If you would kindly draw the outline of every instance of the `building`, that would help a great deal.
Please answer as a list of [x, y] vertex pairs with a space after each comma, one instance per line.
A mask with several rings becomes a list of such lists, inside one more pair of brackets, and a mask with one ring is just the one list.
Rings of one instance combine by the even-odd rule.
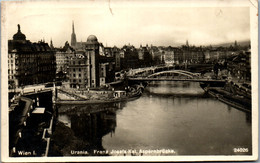
[[231, 76], [243, 81], [251, 81], [251, 51], [250, 49], [246, 51], [242, 51], [236, 56], [234, 56], [228, 59], [227, 68]]
[[121, 50], [115, 47], [114, 46], [112, 50], [113, 54], [113, 55], [115, 59], [115, 71], [120, 71], [122, 66], [121, 67], [121, 63], [123, 59], [122, 57], [121, 59], [120, 51]]
[[[101, 86], [106, 84], [115, 80], [115, 64], [116, 64], [115, 60], [117, 54], [119, 54], [119, 50], [116, 48], [104, 47], [102, 43], [98, 42], [97, 36], [91, 35], [88, 37], [86, 42], [77, 42], [76, 37], [74, 26], [74, 21], [72, 24], [71, 46], [75, 51], [75, 56], [70, 59], [68, 67], [69, 67], [69, 75], [70, 87], [75, 88], [93, 88]], [[120, 68], [121, 64], [120, 60], [116, 60], [119, 62], [120, 66], [117, 64], [119, 70]]]
[[56, 55], [55, 53], [56, 59], [56, 73], [60, 73], [61, 72], [66, 74], [68, 73], [68, 69], [70, 58], [74, 57], [75, 53], [75, 50], [70, 46], [68, 42], [66, 42], [63, 48], [56, 48]]
[[138, 68], [139, 67], [139, 63], [138, 52], [136, 48], [134, 46], [130, 45], [125, 45], [121, 50], [120, 54], [123, 59], [121, 63], [122, 63], [122, 69]]
[[138, 52], [139, 66], [142, 67], [148, 67], [152, 65], [152, 55], [148, 49], [148, 44], [146, 47], [142, 47], [142, 45], [139, 46], [141, 47], [137, 50]]
[[47, 43], [41, 41], [37, 43], [32, 43], [28, 40], [26, 40], [26, 36], [21, 32], [20, 26], [18, 23], [18, 32], [13, 35], [13, 40], [8, 40], [8, 78], [9, 88], [15, 88], [30, 85], [43, 83], [52, 82], [55, 80], [56, 66], [55, 52], [51, 49]]
[[72, 57], [70, 58], [69, 65], [69, 77], [70, 87], [73, 88], [85, 88], [90, 87], [90, 83], [87, 77], [89, 73], [89, 65], [87, 55], [86, 57], [85, 53], [77, 53]]
[[[93, 35], [91, 35], [86, 39], [88, 40], [84, 43], [85, 47], [84, 50], [79, 50], [79, 49], [74, 52], [75, 54], [74, 56], [70, 58], [69, 65], [68, 64], [69, 70], [69, 77], [70, 87], [73, 88], [95, 88], [107, 84], [105, 83], [113, 82], [115, 78], [115, 58], [110, 55], [112, 55], [112, 51], [109, 47], [110, 50], [105, 49], [101, 43], [99, 43], [97, 37]], [[109, 52], [109, 54], [106, 53]]]
[[75, 30], [74, 26], [74, 22], [72, 22], [72, 27], [71, 42], [71, 47], [76, 50], [81, 50], [79, 51], [85, 50], [86, 44], [86, 42], [81, 42], [83, 41], [77, 42]]
[[93, 35], [91, 35], [87, 38], [86, 47], [86, 55], [88, 59], [89, 57], [89, 73], [86, 75], [88, 75], [89, 85], [91, 87], [96, 87], [100, 86], [99, 73], [99, 60], [100, 56], [99, 51], [99, 43], [97, 37]]

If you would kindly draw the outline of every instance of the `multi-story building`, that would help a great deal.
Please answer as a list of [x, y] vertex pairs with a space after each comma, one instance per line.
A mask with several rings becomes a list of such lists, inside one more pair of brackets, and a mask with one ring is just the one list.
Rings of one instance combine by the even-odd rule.
[[115, 59], [115, 71], [120, 71], [121, 70], [121, 66], [122, 58], [120, 56], [120, 51], [117, 47], [113, 47], [112, 52]]
[[9, 88], [15, 88], [27, 85], [37, 84], [41, 83], [52, 82], [55, 80], [56, 66], [55, 52], [50, 48], [48, 44], [42, 41], [36, 43], [32, 43], [28, 40], [26, 40], [26, 36], [21, 32], [20, 26], [18, 23], [18, 32], [13, 35], [13, 40], [8, 40], [8, 70]]
[[184, 61], [183, 53], [181, 49], [177, 48], [172, 48], [174, 54], [173, 58], [174, 56], [174, 63], [177, 64], [183, 63]]
[[70, 43], [66, 42], [63, 48], [58, 48], [54, 49], [56, 50], [56, 55], [55, 53], [56, 59], [56, 73], [61, 73], [61, 72], [65, 74], [68, 74], [69, 63], [71, 59], [71, 58], [75, 57], [76, 52], [75, 51], [69, 44]]
[[241, 51], [237, 56], [234, 56], [228, 59], [227, 68], [229, 72], [231, 75], [232, 76], [245, 81], [251, 81], [251, 51], [249, 50], [245, 51]]
[[74, 21], [72, 27], [71, 42], [71, 46], [76, 52], [70, 51], [71, 50], [65, 52], [69, 53], [75, 53], [76, 55], [72, 57], [69, 57], [69, 75], [70, 87], [75, 88], [91, 88], [98, 87], [106, 83], [114, 81], [115, 75], [115, 55], [112, 48], [104, 47], [102, 43], [99, 43], [97, 37], [93, 35], [91, 35], [88, 37], [86, 42], [77, 42], [76, 37], [74, 26]]
[[89, 63], [89, 73], [87, 74], [88, 76], [89, 83], [89, 87], [96, 87], [100, 86], [99, 67], [99, 60], [100, 56], [99, 51], [99, 43], [97, 37], [93, 35], [91, 35], [87, 38], [86, 47], [86, 55], [88, 59]]
[[142, 47], [142, 45], [140, 45], [140, 49], [139, 47], [138, 51], [139, 67], [147, 67], [152, 65], [152, 55], [148, 49], [148, 44], [146, 47]]
[[134, 46], [128, 45], [124, 45], [122, 49], [120, 51], [120, 56], [122, 60], [121, 65], [122, 66], [121, 69], [125, 69], [134, 68], [140, 67], [139, 66], [138, 51], [137, 50]]
[[70, 58], [74, 57], [75, 53], [75, 50], [67, 43], [69, 42], [66, 42], [63, 48], [56, 48], [56, 55], [55, 53], [56, 59], [56, 73], [60, 73], [61, 72], [65, 74], [69, 73], [68, 72], [68, 69]]
[[100, 86], [105, 85], [107, 83], [113, 82], [115, 79], [115, 72], [114, 63], [112, 62], [107, 62], [103, 63], [100, 63]]
[[90, 82], [89, 82], [87, 77], [89, 73], [89, 65], [87, 55], [86, 57], [85, 53], [78, 53], [74, 56], [70, 58], [69, 67], [69, 77], [70, 87], [73, 88], [86, 88], [90, 86]]
[[114, 81], [115, 77], [115, 64], [114, 57], [107, 57], [113, 54], [108, 54], [110, 55], [106, 56], [106, 51], [103, 46], [99, 43], [97, 38], [93, 35], [91, 35], [86, 39], [88, 40], [84, 43], [85, 47], [85, 50], [76, 50], [74, 56], [70, 58], [69, 67], [69, 77], [70, 87], [73, 88], [93, 88], [98, 87], [102, 85], [105, 85], [106, 83]]

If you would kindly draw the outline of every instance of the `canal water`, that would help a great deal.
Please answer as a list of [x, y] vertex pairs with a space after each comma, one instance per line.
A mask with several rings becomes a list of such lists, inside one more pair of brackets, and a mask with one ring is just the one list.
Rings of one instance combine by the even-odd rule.
[[86, 105], [82, 106], [74, 105], [64, 105], [58, 106], [58, 122], [64, 124], [67, 129], [71, 131], [74, 142], [80, 144], [66, 147], [62, 150], [67, 150], [64, 155], [74, 155], [76, 150], [91, 151], [87, 154], [94, 155], [99, 155], [98, 151], [105, 155], [167, 155], [252, 155], [251, 114], [236, 109], [208, 96], [199, 86], [199, 83], [164, 81], [166, 82], [153, 82], [149, 84], [140, 98], [131, 101], [112, 104]]

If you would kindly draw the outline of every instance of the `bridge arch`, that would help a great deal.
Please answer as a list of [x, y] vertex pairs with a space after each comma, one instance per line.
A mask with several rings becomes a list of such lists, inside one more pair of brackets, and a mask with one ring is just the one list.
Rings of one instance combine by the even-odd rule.
[[172, 73], [177, 74], [183, 75], [188, 77], [191, 78], [197, 77], [199, 76], [195, 74], [187, 71], [179, 70], [171, 70], [167, 71], [164, 71], [152, 74], [146, 77], [149, 78], [157, 76], [164, 74]]
[[187, 71], [183, 70], [173, 70], [177, 72], [178, 71], [178, 72], [182, 72], [193, 76], [196, 77], [200, 76], [202, 74], [198, 73], [194, 73]]

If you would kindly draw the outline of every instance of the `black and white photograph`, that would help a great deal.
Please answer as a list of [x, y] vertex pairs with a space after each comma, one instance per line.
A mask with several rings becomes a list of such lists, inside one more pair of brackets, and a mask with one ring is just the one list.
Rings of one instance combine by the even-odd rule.
[[74, 1], [1, 1], [1, 162], [20, 162], [129, 161], [248, 161], [258, 160], [258, 2], [254, 0], [225, 1], [215, 0], [210, 1], [200, 0], [189, 1], [165, 0], [138, 1], [134, 0]]

